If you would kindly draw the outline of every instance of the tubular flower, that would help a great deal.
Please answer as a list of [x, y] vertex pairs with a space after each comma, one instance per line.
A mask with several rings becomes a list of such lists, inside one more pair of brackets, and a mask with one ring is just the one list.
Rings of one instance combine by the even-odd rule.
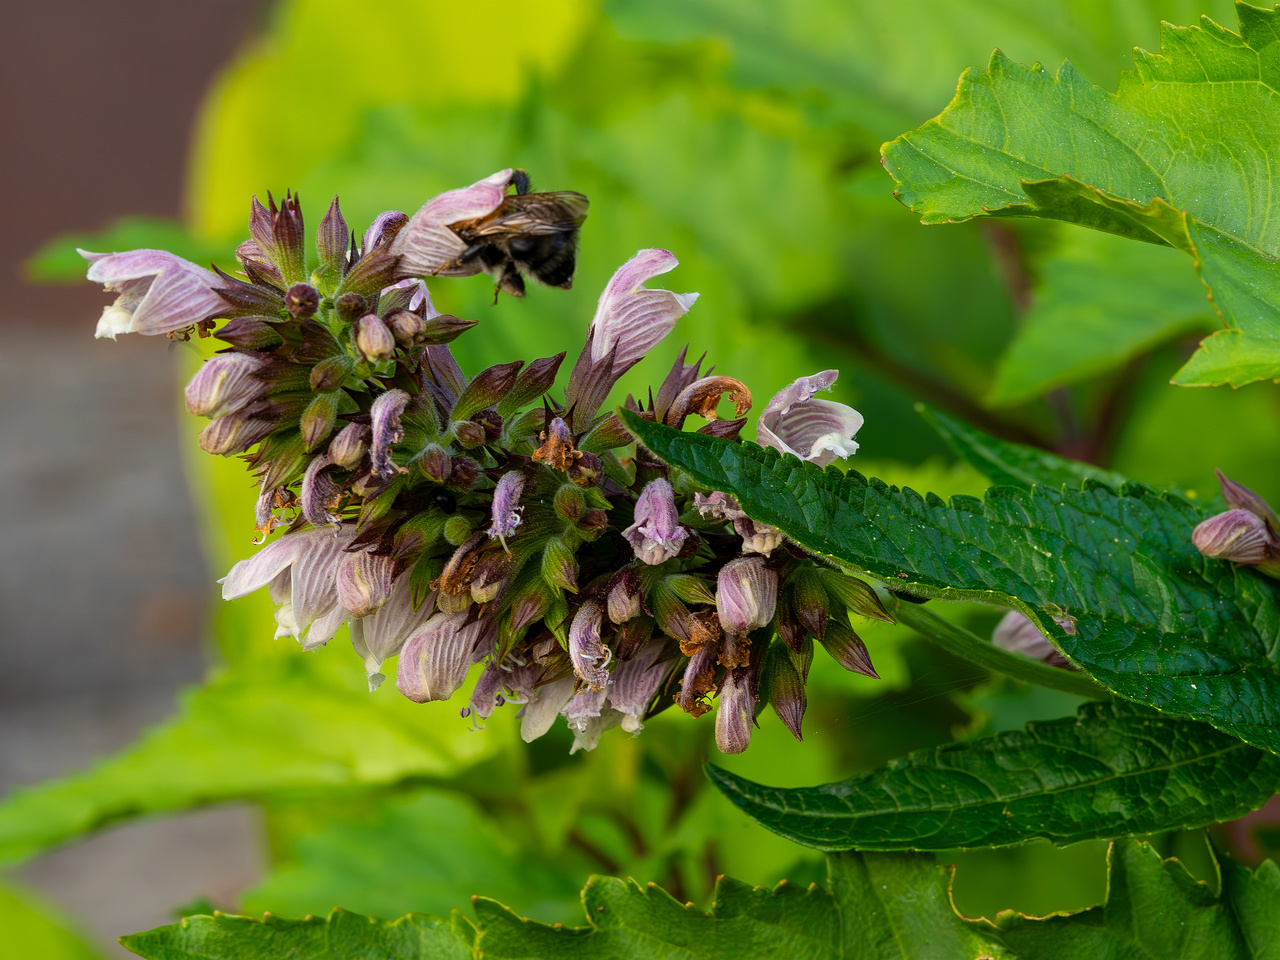
[[853, 438], [864, 423], [862, 415], [848, 405], [813, 398], [816, 392], [830, 389], [838, 377], [838, 370], [829, 370], [807, 377], [801, 377], [775, 395], [762, 413], [758, 425], [758, 441], [762, 446], [771, 447], [824, 467], [857, 451], [858, 445]]
[[1267, 502], [1253, 491], [1229, 478], [1219, 470], [1217, 474], [1226, 502], [1231, 509], [1203, 521], [1194, 528], [1191, 538], [1197, 549], [1207, 557], [1228, 560], [1242, 566], [1250, 566], [1271, 577], [1280, 578], [1280, 520]]
[[276, 617], [279, 628], [277, 636], [292, 635], [308, 650], [327, 643], [350, 615], [338, 600], [337, 569], [356, 532], [354, 526], [344, 525], [339, 530], [313, 529], [285, 535], [267, 546], [249, 559], [237, 562], [222, 581], [224, 600], [239, 599], [267, 585], [272, 599], [279, 607]]
[[674, 557], [679, 553], [689, 535], [688, 530], [679, 524], [673, 488], [667, 480], [659, 478], [651, 481], [644, 488], [636, 504], [635, 522], [623, 531], [623, 535], [631, 545], [637, 558], [650, 565], [656, 565]]
[[214, 273], [165, 251], [142, 249], [123, 253], [103, 254], [78, 251], [90, 264], [87, 275], [90, 281], [102, 283], [107, 290], [119, 293], [117, 300], [104, 309], [94, 337], [115, 339], [119, 333], [140, 333], [146, 335], [169, 334], [188, 328], [224, 310], [226, 305], [215, 289], [221, 283]]
[[[156, 250], [90, 257], [90, 275], [119, 293], [99, 332], [210, 333], [222, 344], [185, 389], [189, 411], [210, 419], [198, 443], [213, 455], [243, 454], [259, 493], [251, 522], [258, 536], [278, 538], [232, 568], [222, 583], [227, 600], [267, 587], [276, 606], [277, 636], [294, 636], [308, 649], [323, 645], [346, 623], [371, 690], [383, 681], [383, 662], [397, 654], [396, 688], [418, 703], [452, 697], [481, 660], [468, 712], [481, 721], [507, 702], [520, 705], [521, 736], [532, 741], [562, 719], [574, 733], [574, 750], [592, 749], [611, 726], [637, 734], [649, 716], [672, 702], [695, 717], [714, 709], [721, 749], [742, 750], [750, 739], [760, 687], [786, 727], [799, 736], [808, 666], [817, 640], [846, 668], [874, 676], [868, 650], [849, 626], [849, 614], [887, 618], [870, 586], [832, 571], [770, 527], [751, 521], [727, 492], [700, 491], [634, 441], [606, 401], [618, 378], [661, 342], [697, 298], [645, 285], [678, 263], [667, 250], [645, 249], [619, 268], [603, 291], [562, 395], [554, 387], [565, 353], [465, 373], [448, 345], [477, 324], [436, 310], [426, 283], [488, 270], [509, 294], [523, 291], [520, 269], [554, 287], [570, 285], [585, 196], [531, 194], [523, 171], [508, 170], [430, 200], [411, 217], [389, 210], [362, 231], [346, 222], [336, 198], [327, 207], [308, 252], [301, 205], [295, 193], [250, 204], [249, 233], [229, 271], [208, 271]], [[625, 405], [646, 419], [678, 427], [701, 416], [701, 432], [738, 444], [753, 393], [744, 382], [688, 362], [681, 349], [664, 380]], [[823, 463], [853, 449], [854, 412], [812, 396], [836, 379], [832, 371], [800, 380], [774, 398], [761, 420], [761, 440]], [[518, 252], [531, 246], [550, 256], [540, 267]], [[715, 419], [726, 395], [737, 420]], [[559, 203], [552, 222], [537, 219]]]
[[456, 262], [468, 247], [448, 225], [489, 215], [501, 205], [514, 170], [505, 169], [467, 187], [443, 193], [430, 200], [404, 224], [390, 244], [390, 253], [399, 256], [401, 275], [409, 277], [440, 276], [458, 277], [475, 275], [484, 268], [479, 258], [464, 264]]

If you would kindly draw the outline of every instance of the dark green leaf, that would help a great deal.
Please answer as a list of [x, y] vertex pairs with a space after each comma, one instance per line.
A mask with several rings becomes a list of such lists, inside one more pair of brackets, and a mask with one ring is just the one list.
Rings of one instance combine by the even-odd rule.
[[593, 877], [582, 894], [590, 926], [564, 929], [522, 920], [496, 902], [482, 899], [475, 902], [481, 956], [493, 960], [684, 960], [909, 960], [1014, 957], [991, 936], [989, 924], [963, 920], [950, 908], [949, 873], [927, 856], [857, 855], [830, 856], [828, 884], [803, 888], [784, 882], [771, 891], [725, 878], [717, 886], [715, 902], [709, 914], [680, 903], [655, 885], [644, 888], [632, 880]]
[[985, 72], [966, 70], [954, 100], [938, 118], [884, 146], [885, 166], [898, 184], [898, 196], [928, 224], [988, 216], [1040, 217], [1068, 221], [1130, 238], [1175, 247], [1190, 255], [1228, 329], [1210, 336], [1176, 378], [1185, 385], [1243, 384], [1280, 375], [1280, 234], [1274, 226], [1269, 143], [1280, 120], [1278, 48], [1280, 13], [1239, 3], [1240, 35], [1206, 19], [1193, 28], [1162, 25], [1160, 55], [1138, 50], [1134, 69], [1123, 74], [1115, 95], [1088, 83], [1068, 61], [1054, 74], [1016, 64], [997, 51]]
[[337, 909], [324, 918], [289, 919], [266, 915], [262, 920], [222, 914], [189, 917], [176, 924], [121, 938], [122, 945], [148, 960], [260, 960], [264, 958], [350, 960], [472, 960], [475, 929], [469, 920], [455, 912], [444, 918], [412, 913], [395, 921], [380, 920]]
[[226, 245], [212, 244], [196, 239], [178, 223], [158, 218], [131, 216], [118, 219], [103, 231], [58, 237], [48, 242], [28, 259], [24, 266], [28, 278], [35, 282], [50, 283], [84, 281], [87, 263], [77, 252], [77, 248], [97, 252], [118, 252], [141, 248], [166, 250], [202, 266], [207, 266], [215, 260], [227, 264], [232, 251]]
[[1118, 488], [1128, 480], [1118, 473], [1078, 461], [1070, 460], [1040, 449], [997, 439], [939, 411], [919, 406], [918, 410], [958, 457], [988, 478], [994, 484], [1030, 488], [1034, 483], [1060, 486], [1065, 483], [1078, 487], [1083, 480], [1095, 480]]
[[1280, 751], [1280, 670], [1276, 662], [1280, 623], [1280, 586], [1233, 564], [1202, 557], [1191, 543], [1191, 530], [1204, 515], [1186, 499], [1130, 483], [1117, 491], [1093, 480], [1076, 489], [994, 487], [984, 501], [958, 496], [947, 502], [832, 469], [824, 470], [757, 446], [672, 430], [624, 413], [625, 423], [652, 451], [710, 488], [733, 492], [751, 518], [779, 527], [801, 546], [842, 566], [920, 596], [1015, 605], [1076, 665], [1120, 696], [1156, 707], [1169, 715], [1202, 720], [1260, 747]]
[[1280, 787], [1280, 756], [1248, 745], [1198, 722], [1165, 718], [1149, 708], [1118, 702], [1084, 704], [1077, 717], [1027, 725], [1026, 729], [915, 752], [880, 769], [836, 783], [805, 789], [779, 789], [760, 785], [708, 764], [707, 774], [730, 799], [760, 824], [798, 843], [823, 850], [938, 850], [1009, 845], [1041, 837], [1060, 844], [1197, 827], [1236, 818], [1265, 803]]
[[1005, 912], [996, 921], [1006, 943], [1021, 955], [1041, 960], [1079, 960], [1086, 957], [1113, 960], [1258, 960], [1280, 956], [1280, 872], [1273, 861], [1267, 861], [1254, 873], [1228, 861], [1223, 861], [1223, 892], [1218, 898], [1208, 886], [1193, 879], [1178, 860], [1162, 861], [1156, 850], [1145, 844], [1124, 840], [1113, 845], [1109, 853], [1109, 880], [1106, 904], [1078, 914], [1037, 919]]

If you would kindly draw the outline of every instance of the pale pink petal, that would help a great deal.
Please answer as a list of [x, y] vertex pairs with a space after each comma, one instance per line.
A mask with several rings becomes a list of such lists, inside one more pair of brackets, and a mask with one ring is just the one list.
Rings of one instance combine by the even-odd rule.
[[114, 338], [119, 332], [133, 332], [149, 335], [163, 334], [182, 329], [223, 311], [227, 305], [213, 289], [223, 284], [214, 273], [165, 251], [144, 249], [106, 255], [81, 252], [91, 262], [86, 277], [121, 295], [114, 304], [106, 308], [96, 335]]
[[823, 466], [853, 454], [859, 447], [853, 438], [864, 423], [862, 415], [847, 405], [827, 400], [814, 399], [814, 393], [831, 387], [839, 373], [832, 369], [809, 377], [800, 378], [774, 396], [761, 415], [757, 428], [757, 439], [760, 444]]
[[479, 260], [447, 269], [443, 267], [454, 260], [466, 249], [466, 245], [447, 225], [486, 216], [501, 206], [512, 174], [512, 169], [505, 169], [468, 187], [445, 192], [428, 201], [401, 230], [390, 246], [390, 253], [401, 256], [400, 271], [402, 275], [421, 277], [434, 275], [449, 276], [470, 276], [481, 272], [483, 266]]
[[647, 249], [639, 252], [616, 272], [601, 295], [592, 324], [592, 361], [598, 363], [616, 348], [614, 371], [630, 366], [640, 359], [669, 333], [678, 319], [686, 313], [698, 297], [697, 293], [679, 294], [660, 289], [650, 290], [644, 286], [645, 281], [674, 269], [679, 264], [677, 259], [669, 250]]

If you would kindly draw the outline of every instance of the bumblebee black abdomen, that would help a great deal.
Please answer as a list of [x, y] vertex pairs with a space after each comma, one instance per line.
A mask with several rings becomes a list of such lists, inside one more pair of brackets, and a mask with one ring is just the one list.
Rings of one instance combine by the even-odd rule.
[[571, 287], [576, 264], [576, 233], [565, 232], [536, 236], [522, 236], [514, 239], [507, 245], [511, 258], [528, 273], [541, 282], [550, 286], [565, 288]]

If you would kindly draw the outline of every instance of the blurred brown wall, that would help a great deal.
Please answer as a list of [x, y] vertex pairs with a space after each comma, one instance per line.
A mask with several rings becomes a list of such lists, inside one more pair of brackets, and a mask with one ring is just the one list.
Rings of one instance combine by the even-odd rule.
[[102, 293], [86, 283], [75, 287], [32, 287], [21, 278], [22, 260], [51, 237], [72, 230], [98, 229], [124, 213], [180, 216], [186, 152], [196, 110], [211, 79], [251, 32], [269, 4], [259, 0], [0, 0], [0, 311], [0, 323], [24, 320], [93, 323], [104, 304]]

